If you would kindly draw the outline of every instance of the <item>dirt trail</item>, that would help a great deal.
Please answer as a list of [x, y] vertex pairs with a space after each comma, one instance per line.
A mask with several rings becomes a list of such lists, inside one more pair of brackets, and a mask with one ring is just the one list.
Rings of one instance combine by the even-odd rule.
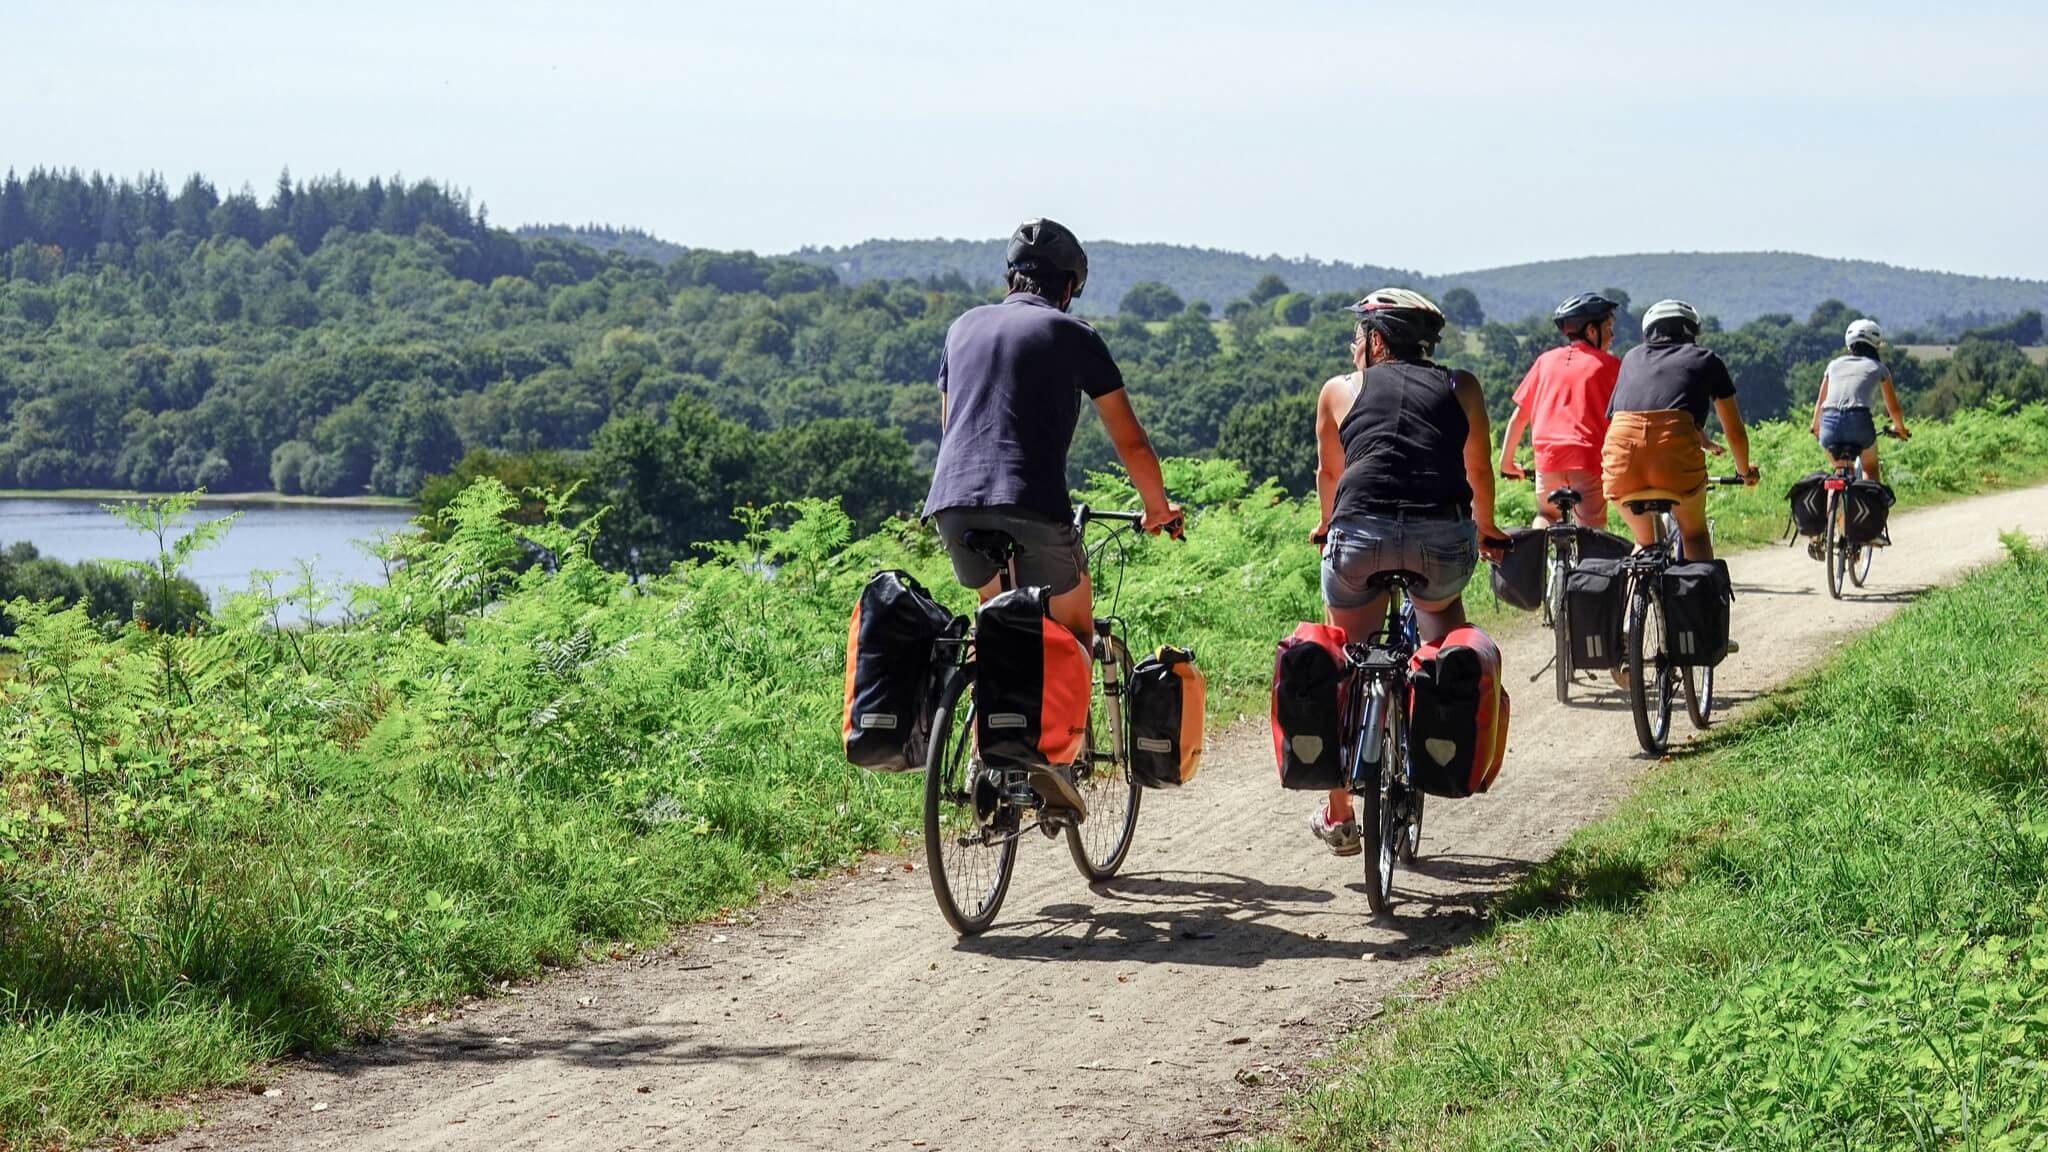
[[[1554, 704], [1548, 681], [1526, 680], [1548, 658], [1548, 633], [1528, 629], [1507, 639], [1514, 736], [1502, 781], [1489, 796], [1431, 805], [1420, 872], [1397, 877], [1403, 904], [1391, 924], [1366, 915], [1360, 861], [1331, 858], [1302, 828], [1310, 797], [1277, 790], [1263, 729], [1249, 724], [1217, 737], [1201, 780], [1181, 794], [1147, 796], [1137, 844], [1120, 881], [1091, 893], [1057, 842], [1030, 840], [998, 926], [979, 940], [956, 942], [932, 903], [921, 860], [872, 860], [859, 878], [768, 908], [754, 927], [694, 928], [664, 955], [577, 971], [387, 1042], [279, 1070], [271, 1097], [226, 1098], [207, 1108], [212, 1123], [174, 1137], [167, 1148], [418, 1149], [1046, 1149], [1180, 1147], [1235, 1131], [1267, 1107], [1300, 1063], [1478, 929], [1487, 900], [1614, 801], [1643, 767], [1623, 701], [1611, 692], [1569, 709]], [[1720, 672], [1723, 701], [1737, 704], [1784, 679], [1925, 589], [1996, 557], [2002, 528], [2048, 534], [2048, 488], [1995, 495], [1898, 518], [1898, 546], [1879, 556], [1869, 589], [1839, 604], [1826, 597], [1820, 566], [1793, 548], [1737, 556], [1735, 630], [1744, 647]]]

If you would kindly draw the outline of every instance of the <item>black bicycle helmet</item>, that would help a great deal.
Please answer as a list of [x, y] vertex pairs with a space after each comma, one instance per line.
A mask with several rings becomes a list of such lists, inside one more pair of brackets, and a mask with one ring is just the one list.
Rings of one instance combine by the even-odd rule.
[[1360, 323], [1379, 331], [1390, 344], [1422, 347], [1433, 351], [1445, 325], [1445, 317], [1436, 305], [1421, 294], [1402, 288], [1383, 288], [1367, 295], [1345, 309], [1358, 317]]
[[1009, 268], [1025, 273], [1042, 282], [1048, 274], [1065, 274], [1073, 279], [1073, 297], [1081, 296], [1088, 274], [1087, 255], [1072, 230], [1048, 218], [1037, 218], [1021, 224], [1014, 232], [1007, 246], [1006, 259]]
[[1559, 329], [1567, 331], [1575, 330], [1586, 324], [1597, 323], [1616, 313], [1620, 305], [1596, 292], [1583, 292], [1572, 296], [1559, 304], [1553, 311], [1553, 322]]

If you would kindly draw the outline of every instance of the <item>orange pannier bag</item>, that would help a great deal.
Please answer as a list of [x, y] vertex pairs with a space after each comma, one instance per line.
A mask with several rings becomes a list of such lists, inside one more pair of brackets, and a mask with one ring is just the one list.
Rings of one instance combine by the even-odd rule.
[[1164, 646], [1136, 665], [1127, 694], [1126, 722], [1130, 730], [1132, 772], [1142, 786], [1174, 789], [1196, 776], [1204, 748], [1205, 679], [1195, 665], [1192, 650]]
[[1452, 630], [1441, 642], [1421, 645], [1411, 661], [1408, 730], [1409, 758], [1416, 785], [1428, 794], [1460, 799], [1488, 789], [1500, 770], [1507, 746], [1510, 710], [1509, 696], [1502, 686], [1500, 651], [1494, 641], [1477, 627], [1468, 624]]
[[1046, 588], [1034, 586], [1005, 591], [981, 605], [976, 615], [974, 693], [977, 745], [986, 764], [1071, 765], [1080, 755], [1087, 731], [1093, 660], [1070, 630], [1049, 616], [1049, 594]]

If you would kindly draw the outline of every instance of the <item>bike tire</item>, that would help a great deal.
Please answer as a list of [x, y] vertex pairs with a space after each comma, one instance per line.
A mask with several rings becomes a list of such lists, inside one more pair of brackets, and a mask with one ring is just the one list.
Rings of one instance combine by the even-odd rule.
[[[1093, 884], [1112, 879], [1127, 858], [1135, 833], [1143, 792], [1131, 769], [1129, 720], [1123, 717], [1125, 748], [1113, 750], [1114, 761], [1104, 766], [1088, 762], [1086, 780], [1077, 780], [1089, 810], [1087, 819], [1080, 825], [1070, 825], [1065, 829], [1068, 848], [1078, 870]], [[1112, 650], [1119, 667], [1120, 683], [1127, 689], [1134, 674], [1134, 663], [1122, 641], [1111, 640]], [[1088, 756], [1094, 755], [1096, 733], [1108, 727], [1105, 714], [1099, 727], [1095, 711], [1105, 697], [1098, 691], [1092, 704], [1086, 748]]]
[[1710, 726], [1713, 707], [1712, 697], [1715, 669], [1711, 666], [1689, 666], [1683, 672], [1683, 688], [1689, 718], [1696, 729], [1704, 730]]
[[1856, 588], [1860, 589], [1865, 586], [1872, 564], [1876, 549], [1867, 544], [1857, 546], [1853, 551], [1849, 566], [1849, 573], [1851, 581]]
[[1839, 493], [1830, 492], [1828, 502], [1828, 525], [1825, 558], [1828, 591], [1831, 597], [1839, 601], [1842, 597], [1844, 578], [1847, 562], [1844, 550], [1846, 546], [1845, 519], [1845, 507]]
[[1382, 726], [1380, 762], [1373, 787], [1356, 794], [1356, 816], [1360, 827], [1367, 902], [1375, 916], [1389, 915], [1393, 909], [1392, 879], [1398, 856], [1402, 830], [1398, 828], [1393, 793], [1393, 782], [1400, 769], [1401, 750], [1395, 742], [1399, 734], [1395, 715], [1399, 703], [1390, 694], [1385, 712], [1378, 721]]
[[954, 672], [935, 717], [925, 771], [923, 817], [927, 870], [940, 911], [949, 925], [961, 936], [978, 936], [991, 926], [1008, 892], [1017, 853], [1016, 820], [1013, 812], [1003, 828], [1006, 805], [1000, 804], [991, 825], [1007, 836], [996, 845], [964, 843], [968, 834], [985, 832], [976, 811], [973, 782], [973, 710], [968, 689], [971, 677], [962, 670]]
[[1406, 800], [1403, 806], [1407, 817], [1397, 847], [1398, 863], [1411, 867], [1419, 854], [1424, 806], [1427, 795], [1413, 786], [1412, 773], [1408, 768], [1408, 739], [1404, 714], [1397, 711], [1394, 718], [1398, 736], [1396, 740], [1398, 756], [1397, 762], [1404, 767], [1401, 775]]
[[1628, 615], [1628, 658], [1631, 674], [1629, 691], [1632, 715], [1640, 746], [1651, 755], [1661, 755], [1667, 748], [1672, 707], [1670, 675], [1662, 659], [1662, 626], [1661, 611], [1652, 619], [1655, 597], [1647, 585], [1648, 577], [1639, 576], [1632, 582]]
[[1567, 602], [1564, 595], [1564, 566], [1553, 566], [1552, 590], [1549, 601], [1554, 645], [1554, 659], [1553, 664], [1555, 697], [1559, 704], [1568, 704], [1574, 671], [1571, 660], [1571, 649]]

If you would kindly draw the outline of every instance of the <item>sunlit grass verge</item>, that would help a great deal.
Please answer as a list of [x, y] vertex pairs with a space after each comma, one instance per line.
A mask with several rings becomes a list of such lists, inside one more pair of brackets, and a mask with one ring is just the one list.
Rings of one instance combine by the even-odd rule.
[[1330, 1083], [1305, 1097], [1290, 1131], [1261, 1149], [1683, 1149], [2040, 1148], [2048, 1145], [2048, 680], [2047, 559], [2015, 539], [2012, 560], [1920, 602], [1693, 754], [1656, 771], [1615, 816], [1583, 830], [1507, 899], [1498, 930], [1454, 961], [1481, 975], [1445, 1000], [1411, 1008], [1349, 1044]]

